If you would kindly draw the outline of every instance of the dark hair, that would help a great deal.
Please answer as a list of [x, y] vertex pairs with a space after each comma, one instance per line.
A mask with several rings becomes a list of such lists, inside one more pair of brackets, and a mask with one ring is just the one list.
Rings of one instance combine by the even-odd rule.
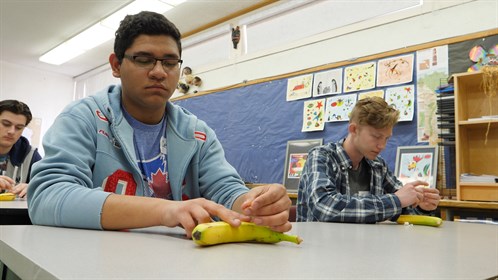
[[162, 15], [154, 12], [144, 11], [134, 15], [128, 15], [121, 21], [120, 25], [115, 34], [114, 52], [120, 63], [122, 62], [125, 52], [133, 43], [136, 38], [140, 35], [162, 35], [171, 36], [176, 42], [178, 47], [180, 58], [182, 53], [181, 42], [181, 35], [176, 26]]
[[23, 115], [26, 117], [26, 126], [29, 124], [32, 119], [32, 115], [30, 110], [28, 106], [24, 103], [16, 100], [2, 100], [4, 101], [0, 101], [0, 114], [4, 112], [4, 111], [8, 111], [14, 113], [14, 114]]

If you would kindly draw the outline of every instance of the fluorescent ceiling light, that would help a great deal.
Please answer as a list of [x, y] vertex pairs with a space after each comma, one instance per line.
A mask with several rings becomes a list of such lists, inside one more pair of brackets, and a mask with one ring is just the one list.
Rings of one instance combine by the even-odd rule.
[[104, 26], [109, 28], [115, 31], [119, 26], [121, 20], [127, 15], [132, 14], [136, 14], [142, 11], [154, 11], [162, 14], [174, 7], [162, 1], [154, 0], [137, 0], [132, 2], [120, 10], [111, 15], [100, 22]]
[[119, 26], [121, 20], [127, 15], [132, 14], [136, 14], [142, 11], [153, 11], [162, 14], [187, 0], [136, 0], [94, 25], [73, 37], [41, 56], [39, 60], [43, 62], [56, 65], [60, 65], [82, 54], [87, 51], [100, 45], [108, 41], [114, 37], [115, 32]]

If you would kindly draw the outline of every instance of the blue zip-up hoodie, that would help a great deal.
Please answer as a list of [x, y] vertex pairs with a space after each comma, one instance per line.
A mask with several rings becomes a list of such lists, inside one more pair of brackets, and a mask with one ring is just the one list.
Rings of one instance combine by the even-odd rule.
[[[75, 102], [67, 106], [44, 136], [43, 142], [45, 153], [44, 158], [33, 166], [30, 185], [28, 192], [28, 207], [31, 220], [35, 224], [83, 228], [101, 229], [101, 213], [104, 202], [111, 192], [122, 194], [142, 196], [147, 186], [138, 168], [133, 141], [133, 130], [124, 117], [121, 108], [121, 86], [110, 86], [105, 91]], [[181, 200], [202, 197], [221, 204], [230, 209], [236, 198], [248, 191], [235, 169], [226, 161], [222, 147], [213, 130], [195, 116], [183, 108], [168, 102], [166, 107], [167, 117], [166, 135], [168, 151], [168, 170], [173, 200]]]

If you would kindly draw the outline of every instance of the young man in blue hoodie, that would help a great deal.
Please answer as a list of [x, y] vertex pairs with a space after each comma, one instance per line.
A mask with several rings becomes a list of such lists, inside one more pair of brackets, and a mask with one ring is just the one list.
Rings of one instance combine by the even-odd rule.
[[42, 159], [36, 148], [31, 147], [28, 140], [22, 136], [22, 132], [32, 119], [32, 115], [29, 107], [25, 104], [16, 100], [4, 100], [0, 102], [0, 170], [1, 174], [0, 179], [0, 190], [10, 192], [16, 194], [21, 198], [26, 195], [32, 164]]
[[250, 221], [283, 232], [292, 229], [288, 219], [291, 202], [283, 185], [270, 185], [247, 189], [237, 172], [225, 159], [223, 150], [213, 130], [191, 113], [169, 101], [176, 88], [180, 75], [182, 49], [179, 30], [162, 15], [151, 12], [142, 12], [135, 15], [127, 15], [116, 32], [114, 51], [109, 58], [113, 76], [121, 79], [121, 85], [110, 86], [100, 93], [70, 104], [58, 117], [43, 139], [45, 157], [34, 167], [28, 194], [29, 213], [33, 224], [96, 229], [124, 229], [154, 226], [183, 227], [188, 238], [196, 224], [209, 222], [216, 217], [238, 227], [242, 221]]

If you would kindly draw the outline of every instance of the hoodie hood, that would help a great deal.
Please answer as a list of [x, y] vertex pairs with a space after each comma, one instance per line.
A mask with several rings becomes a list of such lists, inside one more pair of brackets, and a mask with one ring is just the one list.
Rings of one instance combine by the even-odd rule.
[[22, 136], [21, 136], [18, 141], [14, 144], [9, 153], [9, 159], [13, 166], [20, 166], [24, 161], [26, 157], [29, 153], [31, 149], [31, 145], [29, 143], [28, 139]]
[[[122, 89], [121, 85], [112, 85], [95, 95], [89, 97], [91, 101], [93, 99], [99, 108], [102, 115], [112, 124], [119, 125], [125, 119], [122, 113], [121, 102]], [[192, 140], [195, 138], [194, 134], [196, 125], [200, 120], [193, 114], [184, 108], [174, 104], [170, 100], [166, 104], [166, 111], [168, 123], [168, 127], [171, 127], [180, 138]]]

